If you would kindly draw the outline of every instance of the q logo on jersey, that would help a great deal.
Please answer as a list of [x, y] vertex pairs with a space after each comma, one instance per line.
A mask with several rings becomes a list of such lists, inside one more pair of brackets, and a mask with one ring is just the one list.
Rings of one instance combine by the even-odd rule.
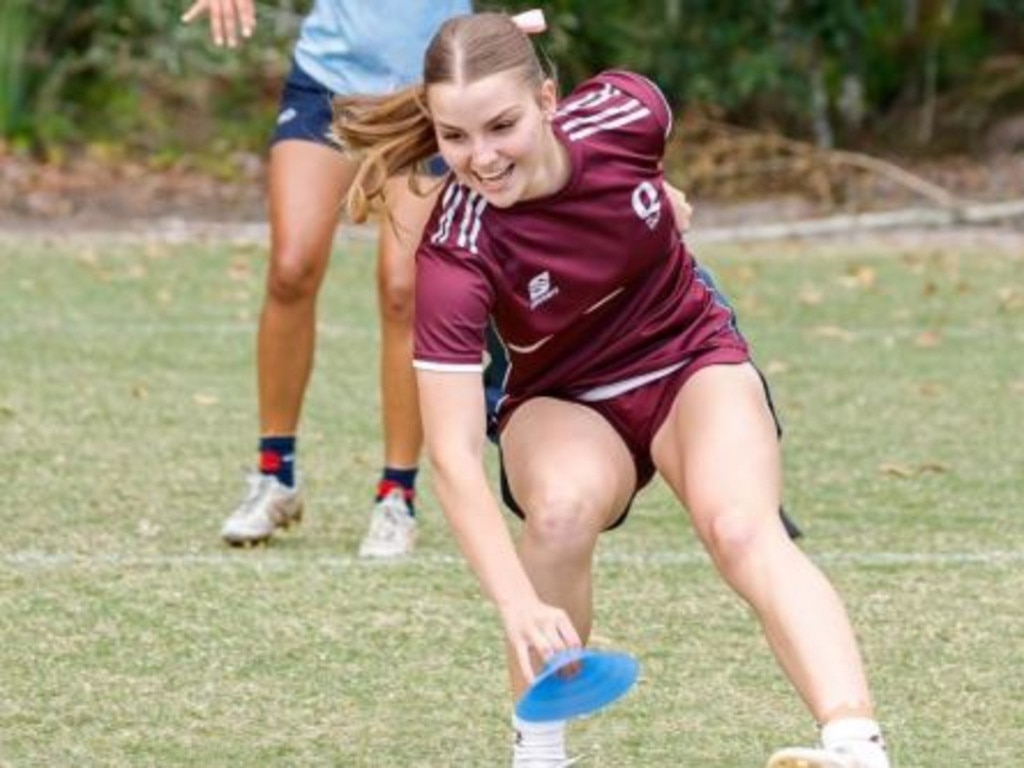
[[647, 225], [652, 231], [656, 227], [660, 219], [661, 211], [661, 200], [657, 188], [650, 181], [644, 181], [635, 188], [632, 195], [632, 205], [635, 212]]

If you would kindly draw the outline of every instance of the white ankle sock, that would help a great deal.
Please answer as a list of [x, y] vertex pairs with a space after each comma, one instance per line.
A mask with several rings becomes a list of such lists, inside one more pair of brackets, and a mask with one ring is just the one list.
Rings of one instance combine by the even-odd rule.
[[869, 718], [843, 718], [829, 722], [821, 728], [821, 740], [823, 748], [852, 754], [868, 768], [890, 768], [884, 738], [877, 722]]
[[514, 754], [516, 761], [539, 760], [546, 760], [553, 761], [566, 759], [565, 742], [565, 735], [566, 723], [562, 721], [540, 723], [523, 721], [513, 716], [513, 727], [516, 733], [516, 739], [514, 747]]

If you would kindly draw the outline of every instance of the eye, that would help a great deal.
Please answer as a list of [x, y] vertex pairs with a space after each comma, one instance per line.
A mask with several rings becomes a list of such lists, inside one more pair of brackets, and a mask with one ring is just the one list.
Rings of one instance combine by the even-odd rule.
[[443, 141], [451, 143], [456, 143], [460, 141], [464, 138], [464, 134], [459, 131], [450, 130], [440, 131], [440, 137]]
[[512, 129], [515, 125], [515, 120], [502, 120], [492, 125], [492, 131], [499, 133], [506, 132]]

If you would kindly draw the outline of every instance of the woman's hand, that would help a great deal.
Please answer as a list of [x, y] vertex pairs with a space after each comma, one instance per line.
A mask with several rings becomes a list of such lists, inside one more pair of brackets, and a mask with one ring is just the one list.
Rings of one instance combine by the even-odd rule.
[[531, 650], [543, 663], [561, 651], [580, 648], [582, 644], [578, 634], [568, 615], [564, 610], [533, 600], [500, 607], [501, 618], [509, 640], [528, 686], [532, 683], [536, 675], [531, 657]]
[[251, 36], [256, 24], [255, 8], [253, 0], [196, 0], [182, 17], [182, 22], [187, 24], [204, 14], [208, 14], [210, 18], [211, 37], [216, 46], [223, 46], [226, 42], [229, 47], [235, 48], [239, 41], [239, 31], [244, 39]]
[[671, 205], [675, 219], [677, 228], [680, 234], [684, 234], [690, 227], [691, 220], [693, 211], [692, 207], [688, 202], [685, 193], [670, 184], [666, 183], [664, 185], [665, 191]]

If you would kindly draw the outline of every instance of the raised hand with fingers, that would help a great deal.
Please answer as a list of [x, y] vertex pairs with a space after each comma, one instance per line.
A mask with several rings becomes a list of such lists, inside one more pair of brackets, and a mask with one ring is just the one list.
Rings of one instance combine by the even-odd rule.
[[255, 6], [253, 0], [196, 0], [182, 16], [182, 22], [187, 24], [205, 14], [209, 15], [212, 41], [218, 46], [237, 47], [240, 38], [249, 38], [252, 34], [256, 24]]

